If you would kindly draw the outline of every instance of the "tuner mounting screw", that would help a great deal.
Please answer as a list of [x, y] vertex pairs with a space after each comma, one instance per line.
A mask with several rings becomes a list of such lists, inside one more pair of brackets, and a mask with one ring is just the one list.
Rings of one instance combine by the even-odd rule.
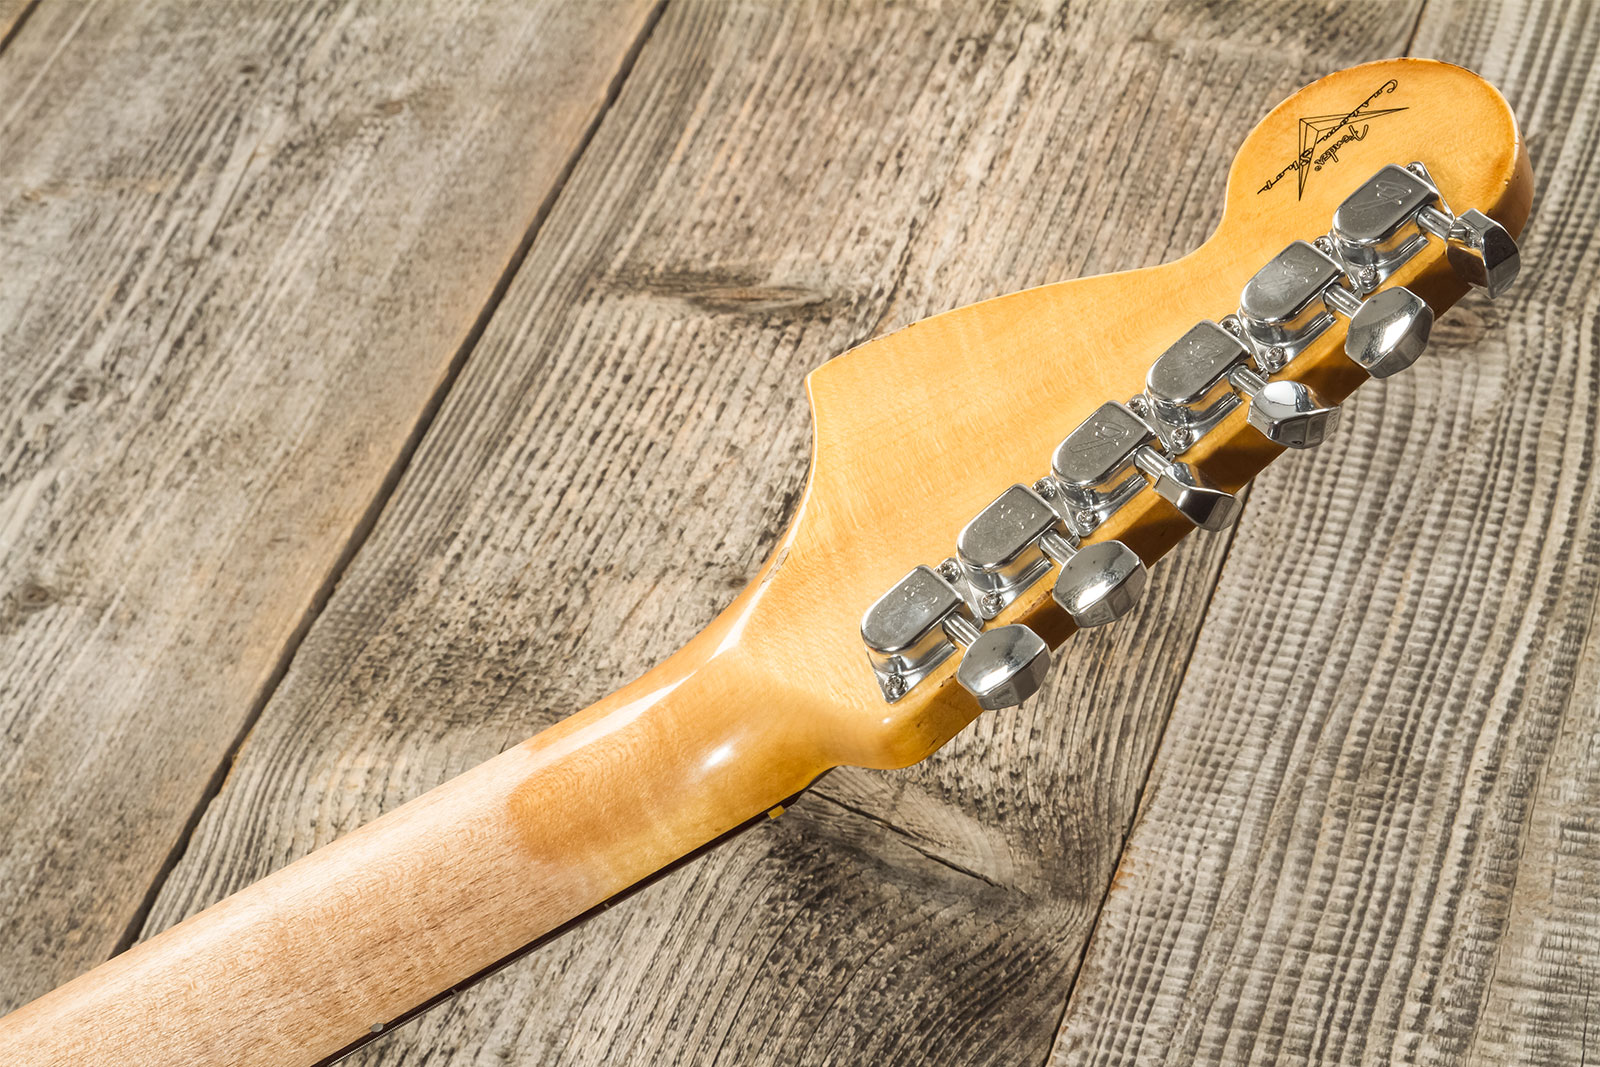
[[1419, 176], [1427, 180], [1431, 179], [1425, 166], [1419, 161], [1415, 161], [1406, 165], [1406, 169]]
[[896, 674], [887, 676], [883, 683], [886, 696], [891, 701], [897, 700], [906, 693], [906, 684], [902, 676]]
[[947, 559], [939, 564], [938, 571], [941, 577], [948, 581], [953, 583], [957, 581], [961, 578], [961, 573], [959, 565], [954, 559]]
[[1377, 283], [1377, 274], [1374, 268], [1369, 266], [1362, 269], [1359, 275], [1359, 282], [1363, 289], [1371, 289], [1375, 287]]
[[1330, 239], [1326, 236], [1321, 236], [1316, 238], [1313, 242], [1316, 248], [1324, 254], [1330, 257], [1334, 256], [1334, 247]]
[[1128, 402], [1128, 408], [1138, 415], [1143, 416], [1147, 414], [1148, 408], [1145, 398], [1142, 395], [1131, 398]]
[[1190, 430], [1184, 426], [1172, 429], [1171, 438], [1174, 450], [1180, 452], [1188, 448], [1193, 443], [1194, 437]]
[[1095, 514], [1092, 510], [1081, 510], [1076, 512], [1074, 517], [1079, 526], [1091, 530], [1097, 525], [1097, 518]]
[[1004, 607], [1003, 598], [997, 593], [991, 592], [986, 594], [982, 597], [981, 606], [985, 617], [992, 617], [998, 614]]
[[1238, 336], [1242, 334], [1242, 326], [1238, 318], [1232, 314], [1223, 318], [1221, 324], [1231, 335]]
[[1041, 497], [1047, 500], [1054, 499], [1056, 492], [1056, 488], [1053, 482], [1047, 478], [1041, 478], [1033, 484], [1033, 490]]

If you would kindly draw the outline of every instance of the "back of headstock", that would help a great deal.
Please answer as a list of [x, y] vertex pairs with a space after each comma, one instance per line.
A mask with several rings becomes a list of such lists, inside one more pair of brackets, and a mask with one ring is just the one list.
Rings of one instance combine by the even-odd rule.
[[1280, 104], [1250, 133], [1231, 168], [1224, 217], [1213, 236], [1186, 258], [1151, 268], [1048, 285], [935, 316], [863, 345], [817, 369], [810, 378], [816, 441], [810, 482], [787, 538], [735, 615], [739, 650], [757, 666], [790, 665], [777, 679], [784, 705], [813, 719], [825, 761], [885, 766], [913, 762], [939, 746], [984, 708], [1009, 706], [1038, 687], [1054, 647], [1081, 625], [1102, 625], [1134, 609], [1147, 567], [1192, 530], [1224, 528], [1238, 511], [1233, 494], [1287, 448], [1313, 447], [1336, 428], [1338, 405], [1359, 385], [1423, 362], [1430, 323], [1477, 283], [1496, 295], [1516, 276], [1515, 242], [1530, 209], [1532, 174], [1509, 107], [1494, 88], [1461, 67], [1403, 58], [1356, 67], [1322, 79]]
[[687, 647], [631, 686], [0, 1019], [0, 1061], [30, 1064], [319, 1064], [415, 1009], [805, 787], [831, 765], [902, 765], [928, 755], [987, 707], [1014, 704], [1040, 683], [1048, 655], [1078, 624], [1102, 624], [1134, 609], [1145, 569], [1192, 529], [1226, 526], [1236, 508], [1232, 494], [1288, 446], [1311, 446], [1334, 428], [1334, 406], [1361, 383], [1422, 359], [1429, 323], [1477, 281], [1495, 291], [1515, 273], [1513, 238], [1527, 216], [1532, 180], [1510, 111], [1493, 88], [1459, 67], [1402, 59], [1342, 71], [1307, 88], [1273, 111], [1248, 138], [1232, 168], [1223, 223], [1195, 253], [1165, 266], [1044, 286], [937, 316], [866, 344], [811, 375], [816, 442], [811, 478], [787, 535], [754, 584]]

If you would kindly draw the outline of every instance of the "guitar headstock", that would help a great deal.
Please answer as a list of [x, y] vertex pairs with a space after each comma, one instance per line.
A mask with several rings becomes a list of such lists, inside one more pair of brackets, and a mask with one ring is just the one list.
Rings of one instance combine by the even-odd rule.
[[1343, 70], [1306, 87], [1270, 112], [1245, 140], [1230, 171], [1224, 215], [1215, 233], [1194, 253], [1162, 266], [1047, 285], [938, 315], [863, 345], [823, 365], [809, 377], [816, 439], [810, 481], [788, 533], [759, 578], [700, 642], [703, 656], [738, 655], [766, 682], [775, 714], [797, 716], [830, 761], [894, 767], [923, 758], [986, 708], [1013, 705], [1040, 685], [1050, 654], [1080, 626], [1102, 625], [1136, 609], [1147, 567], [1191, 531], [1224, 528], [1238, 512], [1234, 493], [1286, 449], [1313, 447], [1336, 428], [1338, 405], [1358, 386], [1423, 363], [1431, 321], [1477, 284], [1497, 296], [1516, 275], [1515, 242], [1531, 207], [1532, 173], [1509, 106], [1493, 87], [1461, 67], [1402, 58]]

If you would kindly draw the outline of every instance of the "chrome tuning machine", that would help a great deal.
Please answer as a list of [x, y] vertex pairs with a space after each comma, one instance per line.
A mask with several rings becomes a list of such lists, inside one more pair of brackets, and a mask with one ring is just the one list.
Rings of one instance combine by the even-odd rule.
[[[1083, 546], [1041, 494], [1021, 484], [1010, 487], [966, 525], [957, 540], [958, 564], [977, 601], [978, 613], [990, 619], [1049, 571], [1053, 561], [1060, 569], [1052, 594], [1080, 628], [1094, 627], [1113, 622], [1131, 610], [1146, 584], [1147, 570], [1138, 555], [1120, 541], [1110, 540]], [[1054, 496], [1057, 492], [1051, 483], [1043, 480], [1039, 487]]]
[[1336, 314], [1350, 319], [1344, 348], [1347, 355], [1375, 377], [1387, 377], [1409, 367], [1424, 351], [1433, 321], [1432, 309], [1419, 297], [1403, 287], [1381, 291], [1365, 301], [1345, 286], [1346, 270], [1327, 251], [1308, 242], [1295, 241], [1278, 254], [1246, 283], [1238, 309], [1242, 335], [1268, 373], [1279, 370], [1330, 326]]
[[1442, 235], [1447, 241], [1447, 259], [1457, 275], [1472, 285], [1484, 288], [1491, 299], [1504, 294], [1514, 282], [1520, 270], [1520, 253], [1514, 240], [1501, 224], [1476, 209], [1470, 209], [1451, 220], [1449, 228]]
[[1048, 646], [1032, 629], [1017, 623], [984, 630], [956, 586], [930, 567], [917, 566], [868, 609], [861, 624], [861, 634], [885, 698], [892, 703], [956, 652], [958, 646], [964, 649], [955, 677], [977, 700], [982, 709], [994, 710], [1019, 705], [1039, 689], [1048, 675], [1050, 656]]
[[1153, 414], [1160, 425], [1162, 441], [1180, 453], [1242, 402], [1247, 402], [1247, 422], [1268, 439], [1285, 447], [1306, 448], [1322, 443], [1336, 427], [1340, 410], [1302, 382], [1291, 380], [1268, 381], [1251, 364], [1251, 352], [1237, 334], [1242, 328], [1232, 315], [1224, 321], [1231, 330], [1207, 320], [1191, 328], [1153, 363], [1147, 375], [1145, 394]]
[[1172, 460], [1160, 450], [1157, 432], [1125, 404], [1107, 401], [1057, 446], [1052, 462], [1052, 475], [1072, 512], [1078, 532], [1087, 533], [1148, 485], [1197, 527], [1218, 531], [1232, 524], [1240, 510], [1237, 498], [1210, 483], [1203, 475], [1185, 463]]
[[1413, 364], [1426, 346], [1434, 318], [1428, 303], [1406, 288], [1380, 285], [1433, 239], [1442, 240], [1456, 275], [1498, 297], [1516, 279], [1520, 262], [1516, 244], [1504, 228], [1478, 210], [1452, 215], [1423, 164], [1384, 167], [1340, 204], [1328, 235], [1291, 244], [1271, 259], [1244, 287], [1236, 313], [1192, 327], [1157, 359], [1147, 374], [1145, 391], [1125, 404], [1105, 402], [1057, 446], [1049, 475], [1033, 486], [1012, 485], [961, 530], [956, 555], [933, 568], [918, 565], [866, 611], [860, 632], [885, 699], [892, 703], [959, 651], [956, 679], [987, 710], [1017, 705], [1038, 690], [1048, 673], [1050, 650], [1036, 632], [1019, 623], [985, 629], [985, 624], [1057, 566], [1053, 596], [1081, 628], [1104, 625], [1131, 611], [1148, 580], [1144, 562], [1121, 541], [1079, 542], [1147, 485], [1198, 528], [1221, 530], [1238, 518], [1239, 501], [1178, 457], [1238, 405], [1247, 404], [1247, 422], [1275, 444], [1302, 449], [1321, 443], [1336, 427], [1340, 411], [1303, 382], [1273, 377], [1342, 316], [1349, 320], [1343, 350], [1374, 377], [1387, 377]]
[[1390, 165], [1383, 168], [1348, 197], [1335, 212], [1330, 237], [1333, 251], [1362, 291], [1369, 291], [1425, 246], [1430, 236], [1445, 242], [1448, 261], [1456, 274], [1468, 283], [1486, 289], [1491, 299], [1502, 295], [1514, 282], [1521, 266], [1517, 244], [1503, 226], [1474, 208], [1457, 217], [1451, 214], [1425, 166], [1418, 162], [1405, 167]]

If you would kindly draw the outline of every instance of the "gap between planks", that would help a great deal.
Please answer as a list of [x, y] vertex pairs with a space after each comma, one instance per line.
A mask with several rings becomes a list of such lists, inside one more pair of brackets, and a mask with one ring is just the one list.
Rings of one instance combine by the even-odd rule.
[[[113, 953], [121, 952], [135, 942], [176, 863], [187, 851], [202, 815], [221, 790], [241, 748], [283, 680], [308, 631], [326, 607], [330, 595], [367, 540], [445, 400], [484, 333], [575, 168], [587, 150], [662, 17], [667, 0], [657, 0], [610, 81], [603, 102], [564, 165], [450, 363], [440, 383], [428, 401], [386, 475], [280, 653], [278, 661], [250, 709], [247, 718], [217, 767]], [[1137, 790], [1133, 816], [1121, 834], [1124, 849], [1154, 765], [1147, 762]], [[875, 821], [900, 834], [910, 836], [906, 830], [824, 795], [822, 799]], [[1091, 942], [1114, 877], [1107, 882], [1084, 945]], [[1065, 1016], [1079, 973], [1074, 970], [1061, 999], [1061, 1016]], [[8, 43], [39, 1], [31, 0], [0, 46]], [[989, 880], [937, 855], [925, 852], [929, 858], [961, 873]], [[1176, 699], [1168, 703], [1153, 751], [1157, 752]], [[890, 315], [896, 294], [892, 291], [881, 319], [870, 335], [876, 335]], [[1219, 578], [1213, 577], [1204, 591], [1207, 605], [1217, 592]], [[1231, 530], [1221, 550], [1225, 560], [1235, 540]], [[1406, 46], [1407, 54], [1418, 27], [1414, 22]], [[895, 284], [896, 292], [905, 272], [903, 263]], [[1179, 677], [1188, 677], [1187, 661]], [[1191, 643], [1188, 653], [1192, 659], [1196, 645]]]
[[1422, 0], [1418, 7], [1417, 14], [1403, 48], [1402, 55], [1408, 57], [1412, 56], [1416, 39], [1422, 25], [1427, 8], [1427, 0]]
[[[1117, 862], [1096, 907], [1078, 962], [1063, 991], [1055, 1029], [1057, 1035], [1061, 1034], [1082, 970], [1082, 966], [1097, 935], [1109, 896], [1116, 879], [1116, 870], [1120, 869], [1157, 760], [1175, 709], [1190, 675], [1194, 654], [1200, 643], [1198, 634], [1189, 648], [1189, 654], [1179, 674], [1179, 680], [1152, 748], [1152, 760], [1146, 765], [1138, 788], [1131, 819], [1122, 832]], [[1248, 488], [1242, 495], [1242, 504], [1238, 520], [1229, 530], [1214, 576], [1206, 589], [1201, 628], [1219, 589], [1222, 574], [1237, 538], [1237, 533], [1248, 504]], [[1400, 55], [1410, 57], [1427, 8], [1427, 0], [1421, 0]], [[1045, 1067], [1054, 1059], [1056, 1050], [1053, 1043], [1040, 1064]]]
[[[111, 954], [117, 956], [135, 944], [174, 868], [187, 851], [202, 817], [223, 787], [239, 753], [289, 669], [304, 640], [348, 568], [366, 542], [442, 406], [497, 310], [575, 169], [613, 105], [663, 15], [668, 0], [657, 0], [607, 85], [605, 98], [565, 162], [483, 305], [384, 478], [330, 570], [320, 584], [283, 647], [274, 668], [250, 708], [239, 731], [224, 754]], [[41, 0], [30, 0], [0, 43], [1, 54]]]
[[[1199, 645], [1198, 632], [1195, 641], [1191, 642], [1170, 701], [1151, 748], [1152, 757], [1143, 770], [1130, 817], [1122, 829], [1117, 861], [1097, 903], [1075, 967], [1065, 985], [1054, 1029], [1057, 1036], [1061, 1032], [1088, 952], [1096, 937], [1102, 918], [1141, 808], [1156, 762]], [[1249, 504], [1248, 486], [1240, 492], [1241, 505], [1237, 519], [1227, 530], [1221, 554], [1205, 592], [1205, 601], [1200, 613], [1202, 627], [1220, 586], [1222, 573], [1237, 538], [1237, 534]], [[1047, 1067], [1056, 1053], [1053, 1042], [1041, 1063], [1041, 1067]]]

